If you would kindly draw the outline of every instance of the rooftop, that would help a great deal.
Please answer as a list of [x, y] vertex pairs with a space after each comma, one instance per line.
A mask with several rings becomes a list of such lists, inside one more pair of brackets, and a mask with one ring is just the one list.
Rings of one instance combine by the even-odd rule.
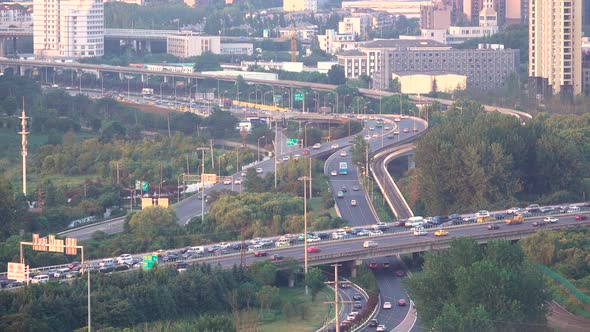
[[363, 44], [362, 47], [369, 48], [396, 48], [419, 47], [448, 47], [448, 46], [439, 42], [433, 40], [423, 39], [408, 40], [404, 39], [376, 39], [378, 40], [369, 41]]
[[356, 50], [347, 50], [349, 51], [344, 51], [337, 53], [337, 55], [342, 56], [366, 56], [366, 53]]

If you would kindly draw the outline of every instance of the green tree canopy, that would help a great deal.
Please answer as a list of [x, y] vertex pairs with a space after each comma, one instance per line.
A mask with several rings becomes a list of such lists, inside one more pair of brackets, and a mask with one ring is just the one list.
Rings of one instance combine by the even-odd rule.
[[478, 330], [491, 331], [536, 331], [545, 321], [544, 303], [547, 299], [542, 272], [538, 270], [534, 264], [527, 259], [521, 249], [507, 241], [493, 241], [488, 243], [487, 248], [479, 246], [473, 239], [459, 238], [452, 241], [449, 251], [426, 254], [423, 272], [414, 274], [413, 279], [406, 279], [409, 294], [415, 303], [422, 321], [427, 326], [437, 331], [474, 331]]

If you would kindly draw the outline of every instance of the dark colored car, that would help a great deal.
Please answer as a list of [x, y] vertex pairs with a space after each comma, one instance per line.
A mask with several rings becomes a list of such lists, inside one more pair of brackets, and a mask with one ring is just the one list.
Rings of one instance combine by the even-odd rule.
[[244, 243], [238, 242], [240, 243], [236, 243], [232, 245], [232, 249], [236, 250], [247, 249], [248, 246]]
[[98, 272], [103, 273], [111, 273], [115, 271], [115, 269], [116, 265], [112, 263], [109, 263], [104, 265], [98, 269]]
[[186, 262], [180, 261], [178, 261], [173, 264], [174, 266], [174, 268], [179, 269], [184, 269], [188, 267], [188, 264]]
[[346, 186], [342, 186], [341, 189], [342, 192], [346, 193], [348, 191]]
[[263, 257], [268, 255], [268, 253], [263, 251], [255, 251], [254, 254], [255, 257]]
[[378, 268], [379, 264], [375, 262], [370, 262], [369, 267], [370, 268]]
[[122, 263], [124, 264], [119, 264], [115, 265], [114, 271], [125, 271], [130, 269], [129, 265]]
[[73, 262], [67, 265], [68, 268], [73, 271], [79, 271], [82, 267], [81, 263], [76, 261]]
[[587, 216], [583, 215], [576, 215], [575, 218], [575, 220], [587, 220], [588, 218]]
[[537, 222], [533, 222], [532, 225], [534, 227], [540, 227], [545, 226], [545, 222], [541, 221]]
[[398, 302], [398, 306], [405, 306], [407, 303], [405, 299], [399, 299]]
[[373, 319], [369, 322], [369, 326], [372, 327], [377, 327], [379, 325], [379, 321], [377, 319]]
[[326, 239], [328, 239], [330, 236], [330, 234], [326, 233], [317, 232], [319, 233], [315, 233], [315, 237], [316, 236], [323, 240]]
[[175, 252], [169, 252], [160, 257], [160, 258], [162, 261], [163, 262], [171, 262], [175, 261], [179, 259], [179, 255]]
[[355, 309], [359, 309], [362, 308], [362, 304], [361, 301], [355, 301], [353, 306]]
[[395, 273], [397, 277], [404, 277], [406, 274], [404, 270], [396, 270]]
[[271, 261], [276, 261], [274, 262], [281, 261], [284, 259], [284, 256], [277, 254], [273, 254], [271, 257]]
[[495, 230], [500, 228], [500, 226], [499, 225], [495, 223], [492, 223], [488, 225], [487, 228], [489, 230]]

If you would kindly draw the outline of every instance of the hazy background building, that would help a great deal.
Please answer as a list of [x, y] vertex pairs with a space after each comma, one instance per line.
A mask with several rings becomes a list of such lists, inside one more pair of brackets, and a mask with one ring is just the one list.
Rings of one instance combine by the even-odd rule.
[[102, 56], [104, 52], [104, 5], [102, 0], [33, 0], [33, 26], [34, 54], [39, 57], [87, 57]]
[[582, 0], [555, 1], [539, 0], [530, 0], [529, 35], [529, 84], [533, 91], [541, 95], [560, 94], [564, 98], [570, 99], [581, 93], [582, 85], [581, 59], [582, 55], [581, 43], [582, 39]]

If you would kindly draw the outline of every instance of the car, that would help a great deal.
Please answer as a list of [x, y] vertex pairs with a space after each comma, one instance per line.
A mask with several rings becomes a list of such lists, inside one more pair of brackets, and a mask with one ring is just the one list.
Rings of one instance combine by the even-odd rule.
[[360, 293], [356, 293], [354, 294], [353, 295], [353, 300], [357, 301], [362, 300], [362, 295]]
[[534, 227], [540, 227], [545, 226], [546, 223], [544, 222], [533, 222], [532, 225]]
[[239, 179], [235, 179], [234, 182], [235, 185], [240, 185], [242, 184], [242, 180], [238, 178]]
[[369, 322], [369, 326], [372, 327], [377, 327], [379, 325], [379, 321], [377, 319], [373, 319]]
[[117, 259], [117, 263], [122, 264], [131, 264], [133, 261], [133, 257], [129, 254], [121, 254]]
[[286, 162], [289, 161], [290, 157], [289, 156], [285, 156], [281, 159]]
[[362, 302], [360, 301], [355, 301], [353, 305], [353, 308], [357, 309], [361, 309], [362, 307]]
[[360, 231], [356, 234], [358, 236], [356, 237], [360, 237], [369, 236], [370, 235], [370, 231], [365, 229], [364, 229]]
[[332, 170], [330, 173], [331, 176], [337, 176], [338, 174], [336, 170]]
[[354, 312], [350, 312], [352, 313], [349, 313], [346, 319], [347, 321], [351, 321], [355, 319], [356, 319], [357, 314], [354, 313]]
[[352, 190], [355, 191], [359, 191], [359, 187], [357, 186], [353, 186]]
[[312, 148], [315, 149], [319, 149], [321, 148], [321, 144], [319, 143], [317, 143], [313, 145]]
[[257, 237], [255, 238], [250, 240], [250, 244], [258, 244], [262, 239], [263, 238]]
[[[179, 255], [175, 252], [168, 252], [160, 257], [160, 259], [164, 262], [170, 262], [175, 261], [179, 259]], [[220, 249], [223, 250], [225, 249]]]
[[258, 244], [264, 247], [269, 247], [273, 245], [274, 243], [274, 241], [270, 239], [263, 239], [259, 241]]
[[82, 268], [82, 264], [80, 262], [76, 261], [73, 262], [67, 265], [68, 268], [73, 271], [77, 271], [81, 269]]
[[386, 326], [382, 324], [380, 325], [378, 325], [376, 329], [376, 332], [381, 332], [386, 331]]
[[404, 128], [403, 131], [404, 133], [408, 133], [409, 131], [409, 129], [408, 128]]
[[374, 134], [370, 137], [375, 138], [379, 137], [378, 136], [378, 134]]
[[321, 252], [321, 249], [317, 247], [308, 247], [307, 250], [308, 253], [317, 253]]
[[395, 221], [393, 224], [394, 227], [403, 227], [405, 225], [405, 221]]
[[255, 257], [264, 257], [268, 255], [268, 253], [264, 251], [255, 251], [254, 254]]
[[347, 152], [345, 151], [341, 151], [340, 153], [340, 157], [346, 157], [347, 156]]
[[383, 268], [388, 268], [390, 267], [390, 263], [388, 262], [383, 262], [382, 265]]
[[335, 149], [339, 148], [339, 144], [332, 144], [331, 147], [331, 149]]
[[261, 168], [256, 168], [256, 173], [259, 174], [263, 173], [263, 169]]
[[232, 249], [236, 250], [247, 249], [248, 245], [245, 243], [240, 242], [232, 244]]
[[379, 264], [376, 262], [370, 262], [369, 264], [369, 268], [370, 268], [374, 269], [379, 267]]
[[402, 277], [406, 276], [406, 274], [404, 270], [396, 270], [395, 273], [396, 276], [401, 278]]
[[373, 131], [376, 129], [373, 127], [369, 127], [369, 131]]
[[98, 269], [99, 274], [100, 273], [111, 273], [115, 271], [116, 264], [112, 263], [107, 263], [103, 265]]
[[355, 200], [351, 200], [351, 206], [356, 206], [357, 205], [357, 201]]
[[499, 224], [495, 223], [492, 223], [488, 225], [487, 228], [489, 230], [495, 230], [500, 228]]
[[241, 174], [242, 178], [243, 177], [247, 176], [247, 172], [246, 171], [242, 171]]
[[560, 220], [558, 218], [549, 216], [545, 218], [544, 217], [544, 222], [547, 223], [556, 223]]
[[542, 213], [549, 213], [555, 210], [554, 209], [554, 208], [550, 206], [544, 206], [540, 208], [539, 212]]
[[367, 140], [370, 140], [371, 139], [371, 135], [366, 135], [363, 137]]
[[423, 236], [429, 234], [422, 228], [416, 228], [413, 233], [414, 236]]
[[575, 220], [586, 220], [589, 218], [585, 215], [576, 215], [575, 218]]
[[434, 232], [435, 236], [447, 236], [449, 234], [448, 231], [441, 229], [438, 230]]
[[379, 236], [383, 235], [383, 231], [376, 229], [377, 230], [372, 230], [369, 232], [369, 236]]
[[314, 243], [322, 241], [320, 240], [322, 239], [316, 236], [311, 236], [313, 237], [308, 237], [307, 240], [308, 243]]
[[479, 211], [475, 214], [475, 218], [489, 217], [490, 215], [489, 211], [485, 210], [481, 210]]
[[340, 191], [337, 192], [337, 197], [339, 198], [343, 198], [344, 196], [344, 192]]
[[303, 155], [306, 156], [308, 156], [310, 154], [310, 150], [308, 149], [304, 149], [303, 151]]
[[405, 306], [407, 303], [405, 299], [399, 299], [397, 302], [398, 306]]
[[229, 249], [231, 246], [232, 245], [227, 242], [223, 242], [216, 244], [222, 249]]
[[569, 213], [579, 213], [581, 211], [580, 207], [576, 206], [573, 206], [573, 205], [569, 207], [566, 212]]
[[526, 207], [526, 211], [531, 212], [529, 213], [539, 212], [541, 208], [539, 204], [531, 204]]
[[378, 243], [375, 241], [364, 241], [363, 246], [365, 248], [378, 247]]
[[224, 185], [230, 185], [232, 182], [232, 180], [228, 178], [229, 179], [225, 179], [223, 182]]
[[212, 253], [220, 249], [222, 249], [217, 245], [213, 245], [209, 247], [208, 246], [207, 251], [210, 253]]
[[349, 288], [351, 287], [351, 283], [347, 282], [340, 282], [340, 287], [343, 288]]
[[186, 269], [188, 266], [189, 265], [185, 262], [181, 261], [178, 261], [173, 264], [174, 268], [178, 270], [179, 269]]
[[382, 308], [385, 309], [391, 309], [392, 307], [391, 302], [387, 301], [388, 302], [384, 302]]
[[346, 186], [342, 186], [340, 190], [341, 190], [341, 191], [346, 193], [348, 191]]

